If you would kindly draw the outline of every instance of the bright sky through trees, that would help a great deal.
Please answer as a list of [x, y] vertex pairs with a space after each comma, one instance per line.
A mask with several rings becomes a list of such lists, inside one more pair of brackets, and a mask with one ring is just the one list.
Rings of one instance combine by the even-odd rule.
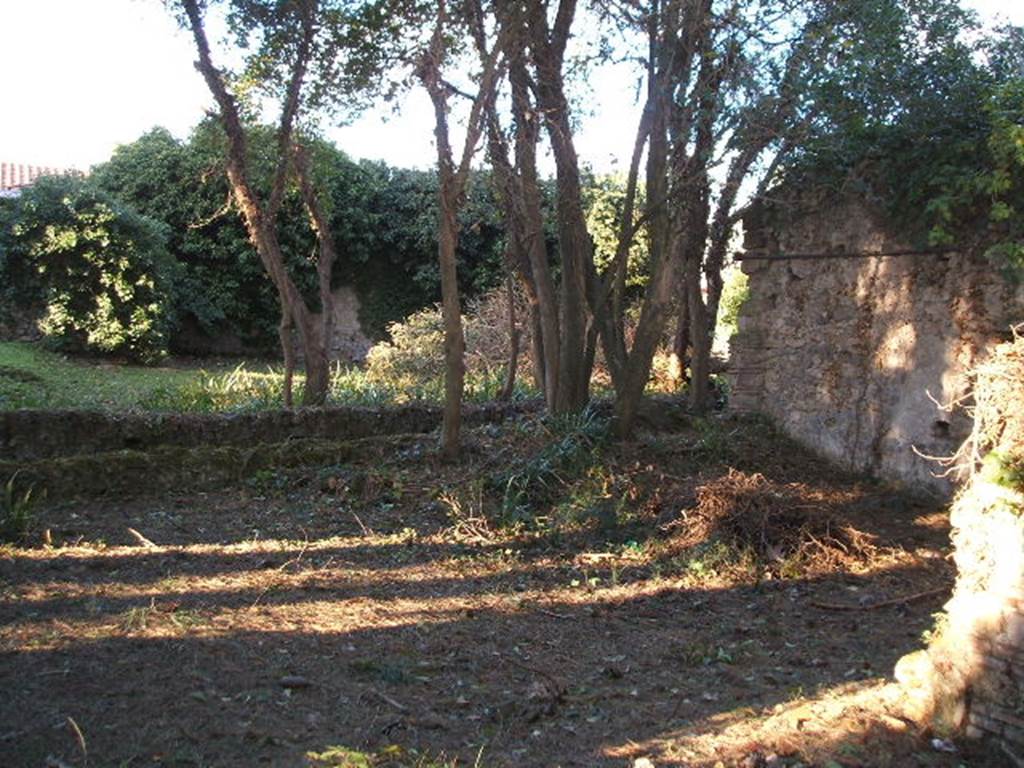
[[[195, 57], [192, 45], [156, 0], [33, 0], [29, 2], [0, 1], [0, 26], [4, 41], [0, 49], [0, 71], [4, 72], [0, 109], [0, 161], [84, 168], [107, 159], [116, 145], [129, 142], [159, 124], [184, 137], [211, 103], [209, 92], [192, 65]], [[328, 136], [352, 157], [382, 159], [393, 165], [427, 167], [433, 164], [430, 103], [419, 88], [404, 96], [401, 115], [385, 110], [368, 113], [352, 125], [328, 130]], [[631, 148], [637, 113], [634, 103], [635, 82], [624, 69], [607, 67], [596, 73], [589, 84], [593, 117], [585, 121], [577, 143], [582, 158], [598, 169], [610, 169], [616, 157], [625, 162]], [[987, 20], [997, 16], [1024, 25], [1024, 3], [1019, 0], [964, 0]]]

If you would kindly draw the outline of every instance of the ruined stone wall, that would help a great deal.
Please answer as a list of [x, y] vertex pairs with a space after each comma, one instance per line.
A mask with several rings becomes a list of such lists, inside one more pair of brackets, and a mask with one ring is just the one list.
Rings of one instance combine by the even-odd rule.
[[958, 575], [953, 595], [946, 605], [927, 648], [902, 658], [897, 666], [895, 675], [908, 694], [910, 716], [929, 723], [939, 732], [963, 733], [969, 737], [995, 740], [1017, 766], [1024, 762], [1024, 538], [1024, 338], [998, 346], [974, 375], [975, 429], [960, 458], [974, 472], [953, 505], [950, 520], [953, 529], [952, 540]]
[[[97, 411], [18, 410], [0, 412], [0, 462], [25, 462], [67, 456], [125, 450], [150, 450], [158, 447], [223, 446], [250, 446], [302, 439], [353, 440], [377, 435], [423, 433], [432, 431], [441, 424], [441, 411], [439, 407], [412, 404], [388, 408], [333, 407], [218, 414], [144, 413], [109, 413]], [[471, 425], [501, 421], [510, 415], [522, 412], [529, 406], [501, 403], [465, 407], [464, 422]]]
[[[918, 455], [947, 456], [955, 451], [970, 430], [970, 419], [963, 411], [950, 413], [940, 407], [967, 393], [967, 373], [998, 341], [1005, 340], [1010, 323], [1024, 318], [1024, 292], [1004, 279], [982, 256], [955, 253], [860, 257], [864, 253], [887, 253], [912, 250], [914, 246], [854, 191], [838, 195], [791, 194], [778, 196], [747, 215], [744, 270], [750, 277], [750, 297], [740, 313], [739, 332], [731, 347], [732, 408], [768, 414], [789, 435], [851, 470], [872, 473], [918, 491], [951, 494], [954, 479], [935, 477], [936, 464]], [[837, 258], [753, 259], [794, 254], [849, 256]]]

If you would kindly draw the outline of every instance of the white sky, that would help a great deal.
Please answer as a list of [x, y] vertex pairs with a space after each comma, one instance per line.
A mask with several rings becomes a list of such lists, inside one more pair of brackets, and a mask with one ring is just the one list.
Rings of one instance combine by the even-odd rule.
[[[0, 72], [4, 73], [0, 93], [0, 161], [84, 169], [108, 158], [116, 145], [130, 142], [154, 126], [164, 126], [180, 137], [186, 136], [212, 101], [192, 63], [195, 57], [190, 40], [181, 32], [157, 0], [0, 0]], [[385, 160], [392, 165], [429, 167], [434, 161], [429, 103], [422, 91], [415, 89], [405, 97], [401, 116], [370, 112], [350, 126], [328, 130], [328, 136], [351, 156]], [[615, 157], [628, 158], [637, 116], [631, 79], [621, 70], [605, 69], [590, 83], [594, 116], [587, 118], [577, 140], [581, 159], [607, 170]], [[1024, 24], [1024, 0], [963, 0], [987, 18], [999, 15], [1017, 24]]]

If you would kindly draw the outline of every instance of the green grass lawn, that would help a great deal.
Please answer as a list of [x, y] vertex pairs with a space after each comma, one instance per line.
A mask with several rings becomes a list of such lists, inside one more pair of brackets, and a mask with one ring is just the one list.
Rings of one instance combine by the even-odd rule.
[[194, 365], [136, 366], [97, 360], [75, 360], [28, 343], [0, 342], [0, 410], [23, 408], [71, 408], [125, 411], [136, 410], [220, 410], [210, 397], [205, 405], [197, 395], [235, 373], [235, 378], [276, 380], [280, 377], [269, 372], [266, 364], [208, 361]]
[[[96, 409], [109, 411], [218, 412], [262, 410], [283, 407], [283, 376], [280, 367], [263, 362], [216, 359], [196, 361], [172, 361], [160, 366], [140, 366], [95, 359], [71, 358], [28, 343], [0, 341], [0, 411], [25, 408], [60, 409]], [[438, 403], [444, 394], [441, 380], [416, 382], [373, 379], [360, 367], [338, 367], [333, 371], [328, 398], [329, 405], [385, 406], [413, 401]], [[501, 384], [500, 379], [482, 380], [468, 377], [466, 401], [479, 402], [493, 399]], [[300, 370], [295, 377], [294, 389], [296, 402], [301, 398], [303, 376]], [[529, 391], [519, 386], [516, 396], [529, 396]]]

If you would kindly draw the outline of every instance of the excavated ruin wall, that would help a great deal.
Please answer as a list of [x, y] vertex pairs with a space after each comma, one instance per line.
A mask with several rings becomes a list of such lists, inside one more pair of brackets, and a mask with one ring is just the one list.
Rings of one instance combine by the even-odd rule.
[[1020, 766], [1024, 752], [1024, 338], [1014, 342], [1000, 345], [977, 371], [972, 409], [975, 415], [975, 430], [959, 459], [973, 469], [970, 479], [951, 509], [952, 540], [958, 575], [952, 598], [947, 603], [927, 648], [900, 659], [895, 675], [906, 691], [911, 716], [930, 723], [937, 731], [990, 739], [999, 743], [1014, 763]]
[[[1007, 281], [984, 257], [955, 252], [866, 257], [861, 254], [914, 250], [912, 245], [855, 192], [827, 195], [802, 192], [777, 197], [752, 211], [744, 220], [746, 257], [741, 266], [749, 277], [750, 297], [740, 312], [739, 331], [732, 344], [732, 408], [768, 414], [787, 434], [851, 470], [870, 473], [915, 491], [951, 495], [956, 477], [936, 477], [936, 464], [920, 455], [945, 456], [954, 452], [970, 431], [970, 419], [962, 411], [951, 413], [941, 407], [967, 393], [967, 373], [997, 343], [1006, 339], [1010, 323], [1024, 318], [1024, 291]], [[832, 257], [758, 260], [754, 256], [786, 256], [808, 254]]]

